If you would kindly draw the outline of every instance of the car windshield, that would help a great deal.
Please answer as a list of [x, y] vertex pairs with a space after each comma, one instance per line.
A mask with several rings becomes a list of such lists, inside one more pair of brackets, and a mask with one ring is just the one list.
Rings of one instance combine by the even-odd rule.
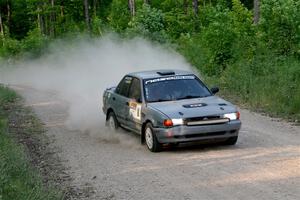
[[210, 92], [203, 83], [194, 76], [190, 75], [188, 76], [176, 76], [160, 78], [153, 79], [149, 79], [144, 81], [145, 96], [146, 101], [149, 102], [172, 101], [177, 100], [196, 98], [200, 98], [204, 97], [211, 96]]

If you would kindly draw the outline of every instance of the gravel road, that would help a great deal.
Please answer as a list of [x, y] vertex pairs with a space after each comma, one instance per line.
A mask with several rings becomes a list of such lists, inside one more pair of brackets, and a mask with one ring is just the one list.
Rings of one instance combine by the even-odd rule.
[[241, 110], [241, 114], [243, 123], [238, 143], [234, 146], [211, 146], [203, 145], [183, 147], [174, 149], [168, 149], [160, 153], [151, 153], [143, 146], [139, 144], [139, 137], [129, 133], [118, 133], [119, 139], [108, 139], [96, 134], [85, 132], [70, 130], [64, 125], [68, 112], [68, 103], [61, 100], [52, 92], [38, 91], [33, 89], [21, 87], [14, 87], [26, 100], [26, 104], [32, 107], [47, 128], [47, 134], [54, 139], [54, 144], [60, 151], [59, 156], [63, 159], [68, 171], [74, 179], [72, 183], [78, 187], [85, 187], [92, 188], [93, 192], [89, 199], [136, 199], [140, 200], [147, 199], [211, 199], [226, 199], [258, 199], [262, 200], [287, 199], [300, 199], [300, 127], [295, 126], [277, 119], [273, 119], [247, 110]]

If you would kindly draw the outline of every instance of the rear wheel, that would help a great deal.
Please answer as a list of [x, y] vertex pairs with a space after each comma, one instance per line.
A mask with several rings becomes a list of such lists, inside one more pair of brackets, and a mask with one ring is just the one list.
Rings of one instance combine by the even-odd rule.
[[236, 136], [228, 138], [225, 142], [226, 145], [235, 145], [238, 139], [238, 136]]
[[145, 128], [145, 138], [146, 144], [148, 148], [151, 152], [157, 152], [161, 151], [161, 145], [158, 141], [154, 132], [153, 133], [153, 128], [151, 123], [148, 123]]
[[119, 128], [119, 124], [114, 113], [115, 112], [109, 112], [108, 117], [107, 115], [106, 126], [111, 130], [117, 130]]

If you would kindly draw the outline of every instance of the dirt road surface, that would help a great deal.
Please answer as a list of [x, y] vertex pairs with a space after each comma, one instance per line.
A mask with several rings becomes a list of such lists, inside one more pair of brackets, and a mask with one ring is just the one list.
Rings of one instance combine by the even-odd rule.
[[79, 187], [91, 187], [94, 193], [88, 199], [136, 199], [140, 200], [147, 199], [208, 199], [212, 200], [253, 199], [268, 200], [281, 199], [300, 199], [300, 127], [294, 126], [287, 123], [241, 109], [241, 114], [243, 123], [239, 140], [236, 146], [196, 146], [172, 149], [159, 153], [151, 153], [143, 146], [139, 144], [139, 137], [128, 133], [121, 137], [121, 141], [103, 139], [100, 135], [85, 132], [68, 130], [64, 124], [67, 115], [68, 103], [60, 100], [54, 93], [39, 91], [27, 88], [14, 87], [20, 94], [25, 97], [27, 105], [32, 107], [47, 128], [47, 134], [55, 139], [53, 145], [60, 149], [60, 155], [73, 179], [73, 184]]

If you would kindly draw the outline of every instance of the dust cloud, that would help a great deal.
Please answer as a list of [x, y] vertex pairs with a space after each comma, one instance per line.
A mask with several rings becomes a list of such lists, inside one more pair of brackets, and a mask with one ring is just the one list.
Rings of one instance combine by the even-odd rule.
[[41, 58], [34, 60], [21, 62], [15, 66], [5, 67], [0, 67], [0, 83], [25, 86], [44, 91], [55, 91], [61, 99], [69, 103], [68, 117], [65, 123], [68, 129], [92, 132], [102, 135], [104, 131], [105, 116], [102, 111], [102, 95], [105, 88], [117, 85], [120, 80], [126, 73], [143, 70], [164, 69], [180, 69], [191, 70], [191, 67], [180, 54], [140, 38], [127, 40], [123, 40], [115, 36], [108, 35], [99, 39], [79, 39], [75, 44], [62, 41], [56, 41], [50, 47], [48, 52]]

